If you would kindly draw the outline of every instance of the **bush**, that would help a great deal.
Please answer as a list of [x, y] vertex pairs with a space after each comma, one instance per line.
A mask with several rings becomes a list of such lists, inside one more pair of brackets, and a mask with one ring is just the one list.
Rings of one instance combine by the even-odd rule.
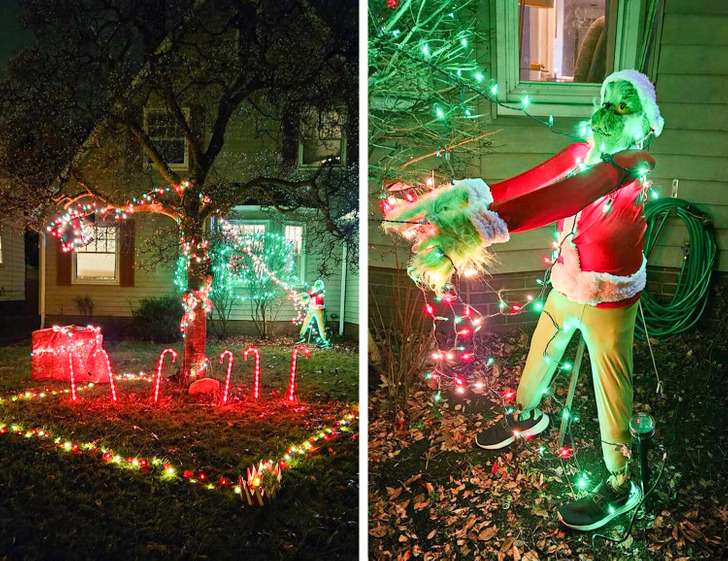
[[142, 299], [138, 308], [132, 312], [133, 319], [132, 324], [132, 335], [138, 339], [150, 341], [157, 343], [169, 343], [179, 341], [181, 337], [179, 327], [183, 312], [181, 298], [175, 295]]

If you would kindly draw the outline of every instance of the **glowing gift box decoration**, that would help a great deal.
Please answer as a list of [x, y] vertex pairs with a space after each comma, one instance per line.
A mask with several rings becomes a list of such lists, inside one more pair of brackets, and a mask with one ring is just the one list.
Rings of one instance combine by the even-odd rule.
[[281, 466], [277, 463], [261, 461], [256, 469], [256, 465], [246, 469], [246, 480], [241, 475], [239, 484], [241, 497], [249, 506], [262, 506], [274, 500], [281, 484], [282, 476]]
[[32, 335], [32, 369], [31, 376], [33, 380], [60, 380], [71, 381], [71, 370], [68, 359], [72, 360], [75, 382], [110, 383], [109, 370], [102, 353], [103, 349], [103, 336], [100, 328], [92, 326], [54, 326], [50, 328], [34, 331]]

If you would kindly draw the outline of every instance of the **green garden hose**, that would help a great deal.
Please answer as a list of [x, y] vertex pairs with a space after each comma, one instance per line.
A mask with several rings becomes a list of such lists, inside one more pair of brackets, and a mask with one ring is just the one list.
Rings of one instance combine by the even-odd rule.
[[[652, 200], [645, 204], [645, 216], [647, 227], [644, 243], [644, 252], [648, 260], [657, 243], [670, 214], [673, 213], [685, 223], [689, 238], [675, 291], [669, 303], [664, 304], [659, 302], [645, 290], [641, 296], [641, 303], [649, 337], [658, 340], [663, 340], [687, 330], [694, 326], [702, 314], [707, 304], [710, 284], [717, 253], [717, 243], [712, 221], [709, 216], [687, 201], [674, 198]], [[639, 316], [636, 322], [636, 335], [640, 340], [645, 340], [645, 328]]]

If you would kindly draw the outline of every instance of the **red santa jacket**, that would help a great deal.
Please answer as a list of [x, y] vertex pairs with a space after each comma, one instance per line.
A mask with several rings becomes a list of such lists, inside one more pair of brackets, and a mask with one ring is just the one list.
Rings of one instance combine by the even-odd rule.
[[573, 301], [600, 307], [623, 307], [636, 301], [645, 285], [645, 261], [642, 250], [646, 224], [644, 220], [640, 181], [635, 179], [636, 170], [643, 166], [646, 171], [654, 165], [654, 160], [645, 152], [627, 151], [614, 155], [614, 163], [600, 163], [579, 174], [568, 176], [588, 154], [588, 144], [578, 143], [569, 146], [547, 161], [520, 175], [488, 186], [480, 179], [469, 179], [454, 183], [469, 192], [471, 220], [480, 234], [484, 246], [507, 241], [512, 233], [526, 231], [558, 221], [561, 241], [561, 253], [551, 272], [552, 286]]
[[314, 310], [320, 310], [325, 309], [324, 296], [323, 291], [315, 292], [314, 293], [313, 289], [309, 292], [310, 298], [309, 305], [309, 309]]
[[603, 307], [620, 307], [630, 305], [638, 300], [646, 281], [646, 260], [643, 254], [643, 243], [646, 226], [643, 210], [643, 190], [639, 181], [634, 181], [595, 201], [573, 217], [559, 221], [561, 252], [551, 271], [552, 286], [573, 301]]

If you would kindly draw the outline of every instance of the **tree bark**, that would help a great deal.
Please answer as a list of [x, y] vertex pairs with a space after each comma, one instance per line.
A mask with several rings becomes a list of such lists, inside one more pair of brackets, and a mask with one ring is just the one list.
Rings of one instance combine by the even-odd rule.
[[180, 379], [181, 383], [186, 387], [195, 380], [206, 377], [206, 371], [205, 367], [206, 355], [207, 316], [201, 305], [194, 310], [195, 314], [194, 318], [189, 324], [186, 331], [183, 345], [182, 368]]
[[[191, 311], [193, 316], [189, 321], [184, 335], [182, 365], [180, 383], [187, 388], [191, 383], [206, 376], [206, 354], [207, 316], [203, 300], [198, 300]], [[191, 251], [192, 257], [189, 261], [187, 276], [187, 293], [192, 294], [203, 290], [209, 286], [212, 276], [209, 260], [204, 259], [199, 263], [194, 255], [207, 255], [205, 251], [196, 244], [204, 239], [201, 221], [189, 217], [182, 222], [183, 239], [191, 243]]]

